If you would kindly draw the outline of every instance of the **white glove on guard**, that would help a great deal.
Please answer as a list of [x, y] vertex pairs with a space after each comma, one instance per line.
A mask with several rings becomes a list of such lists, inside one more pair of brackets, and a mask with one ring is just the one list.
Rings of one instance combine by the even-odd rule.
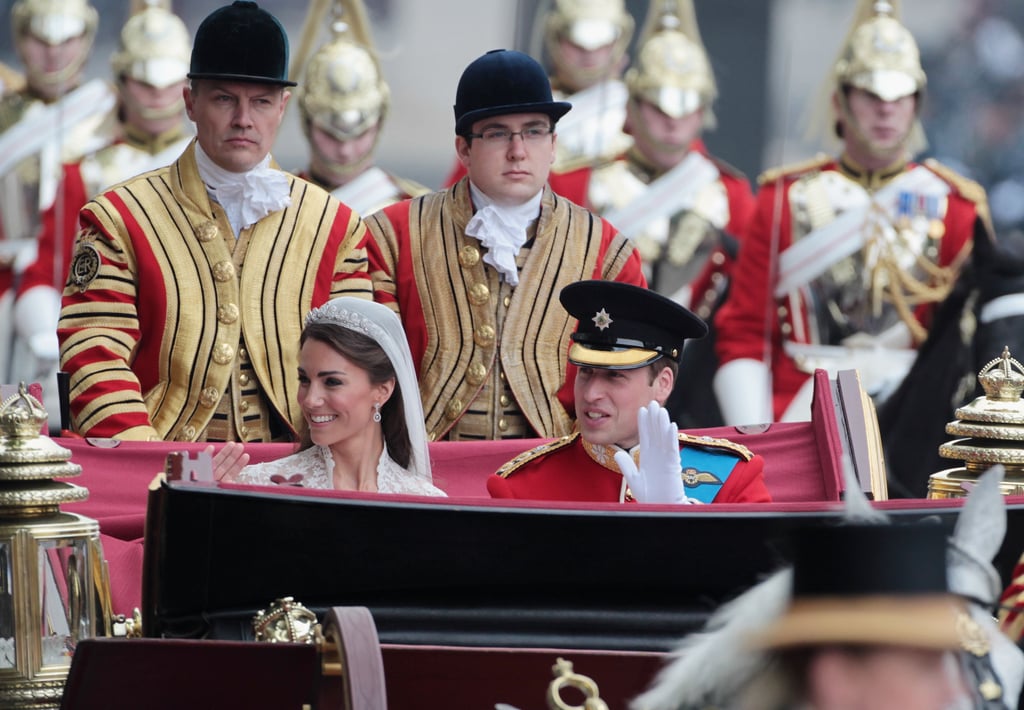
[[644, 503], [658, 503], [687, 504], [691, 502], [685, 495], [682, 479], [677, 425], [670, 420], [667, 410], [661, 407], [655, 400], [646, 407], [641, 407], [638, 412], [640, 462], [639, 471], [628, 451], [618, 451], [614, 458], [637, 501]]

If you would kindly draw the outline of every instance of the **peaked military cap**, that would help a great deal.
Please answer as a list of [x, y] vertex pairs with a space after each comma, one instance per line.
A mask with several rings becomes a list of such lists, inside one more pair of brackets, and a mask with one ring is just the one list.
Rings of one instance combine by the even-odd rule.
[[236, 0], [232, 4], [215, 10], [204, 19], [197, 30], [192, 51], [188, 78], [193, 79], [213, 79], [293, 86], [297, 83], [288, 79], [288, 64], [289, 50], [287, 34], [277, 18], [250, 0]]
[[456, 134], [464, 136], [470, 132], [474, 122], [493, 116], [523, 113], [543, 113], [548, 115], [554, 123], [571, 109], [571, 103], [553, 100], [550, 81], [542, 66], [530, 56], [514, 50], [496, 49], [488, 52], [471, 63], [464, 71], [459, 81], [454, 109], [456, 121]]
[[642, 367], [664, 356], [679, 363], [686, 339], [705, 337], [709, 328], [702, 319], [678, 303], [654, 291], [629, 284], [599, 280], [575, 282], [562, 289], [559, 299], [566, 310], [579, 321], [569, 353], [569, 361], [576, 365], [625, 370]]

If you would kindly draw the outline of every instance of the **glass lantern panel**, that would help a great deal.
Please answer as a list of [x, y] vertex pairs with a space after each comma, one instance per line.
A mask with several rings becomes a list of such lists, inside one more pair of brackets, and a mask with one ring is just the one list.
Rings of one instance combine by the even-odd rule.
[[42, 644], [42, 661], [44, 666], [69, 666], [72, 654], [79, 639], [89, 637], [91, 625], [88, 602], [91, 586], [86, 539], [52, 539], [39, 541], [40, 619], [39, 631]]
[[14, 609], [14, 593], [12, 567], [12, 545], [9, 539], [0, 542], [0, 669], [16, 668], [15, 643], [16, 631]]

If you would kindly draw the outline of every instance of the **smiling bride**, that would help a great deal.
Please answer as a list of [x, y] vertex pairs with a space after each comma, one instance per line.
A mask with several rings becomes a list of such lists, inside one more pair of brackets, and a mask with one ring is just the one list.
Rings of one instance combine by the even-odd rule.
[[280, 460], [250, 465], [242, 443], [227, 443], [213, 457], [215, 476], [220, 481], [262, 485], [290, 484], [313, 488], [441, 496], [446, 494], [433, 484], [419, 390], [407, 340], [398, 316], [384, 305], [351, 297], [340, 297], [308, 313], [300, 341], [298, 402], [306, 425], [297, 452]]

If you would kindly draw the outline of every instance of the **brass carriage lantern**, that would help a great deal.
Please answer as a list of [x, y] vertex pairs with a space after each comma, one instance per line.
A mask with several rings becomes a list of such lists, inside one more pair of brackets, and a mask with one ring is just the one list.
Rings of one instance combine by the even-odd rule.
[[1006, 472], [1000, 487], [1004, 495], [1016, 495], [1024, 493], [1024, 400], [1021, 395], [1024, 390], [1024, 365], [1012, 357], [1007, 347], [1000, 356], [987, 363], [977, 375], [985, 394], [955, 411], [956, 419], [946, 425], [946, 433], [959, 437], [940, 446], [938, 455], [963, 462], [963, 467], [947, 469], [933, 474], [929, 478], [928, 498], [938, 499], [965, 497], [980, 475], [996, 464], [1003, 464]]
[[0, 403], [0, 708], [59, 708], [72, 655], [79, 640], [98, 635], [97, 605], [109, 614], [109, 584], [99, 538], [98, 521], [60, 510], [60, 504], [85, 500], [89, 492], [83, 487], [52, 480], [80, 475], [81, 467], [69, 461], [71, 452], [40, 433], [48, 417], [40, 402], [28, 393], [23, 383], [17, 393]]

